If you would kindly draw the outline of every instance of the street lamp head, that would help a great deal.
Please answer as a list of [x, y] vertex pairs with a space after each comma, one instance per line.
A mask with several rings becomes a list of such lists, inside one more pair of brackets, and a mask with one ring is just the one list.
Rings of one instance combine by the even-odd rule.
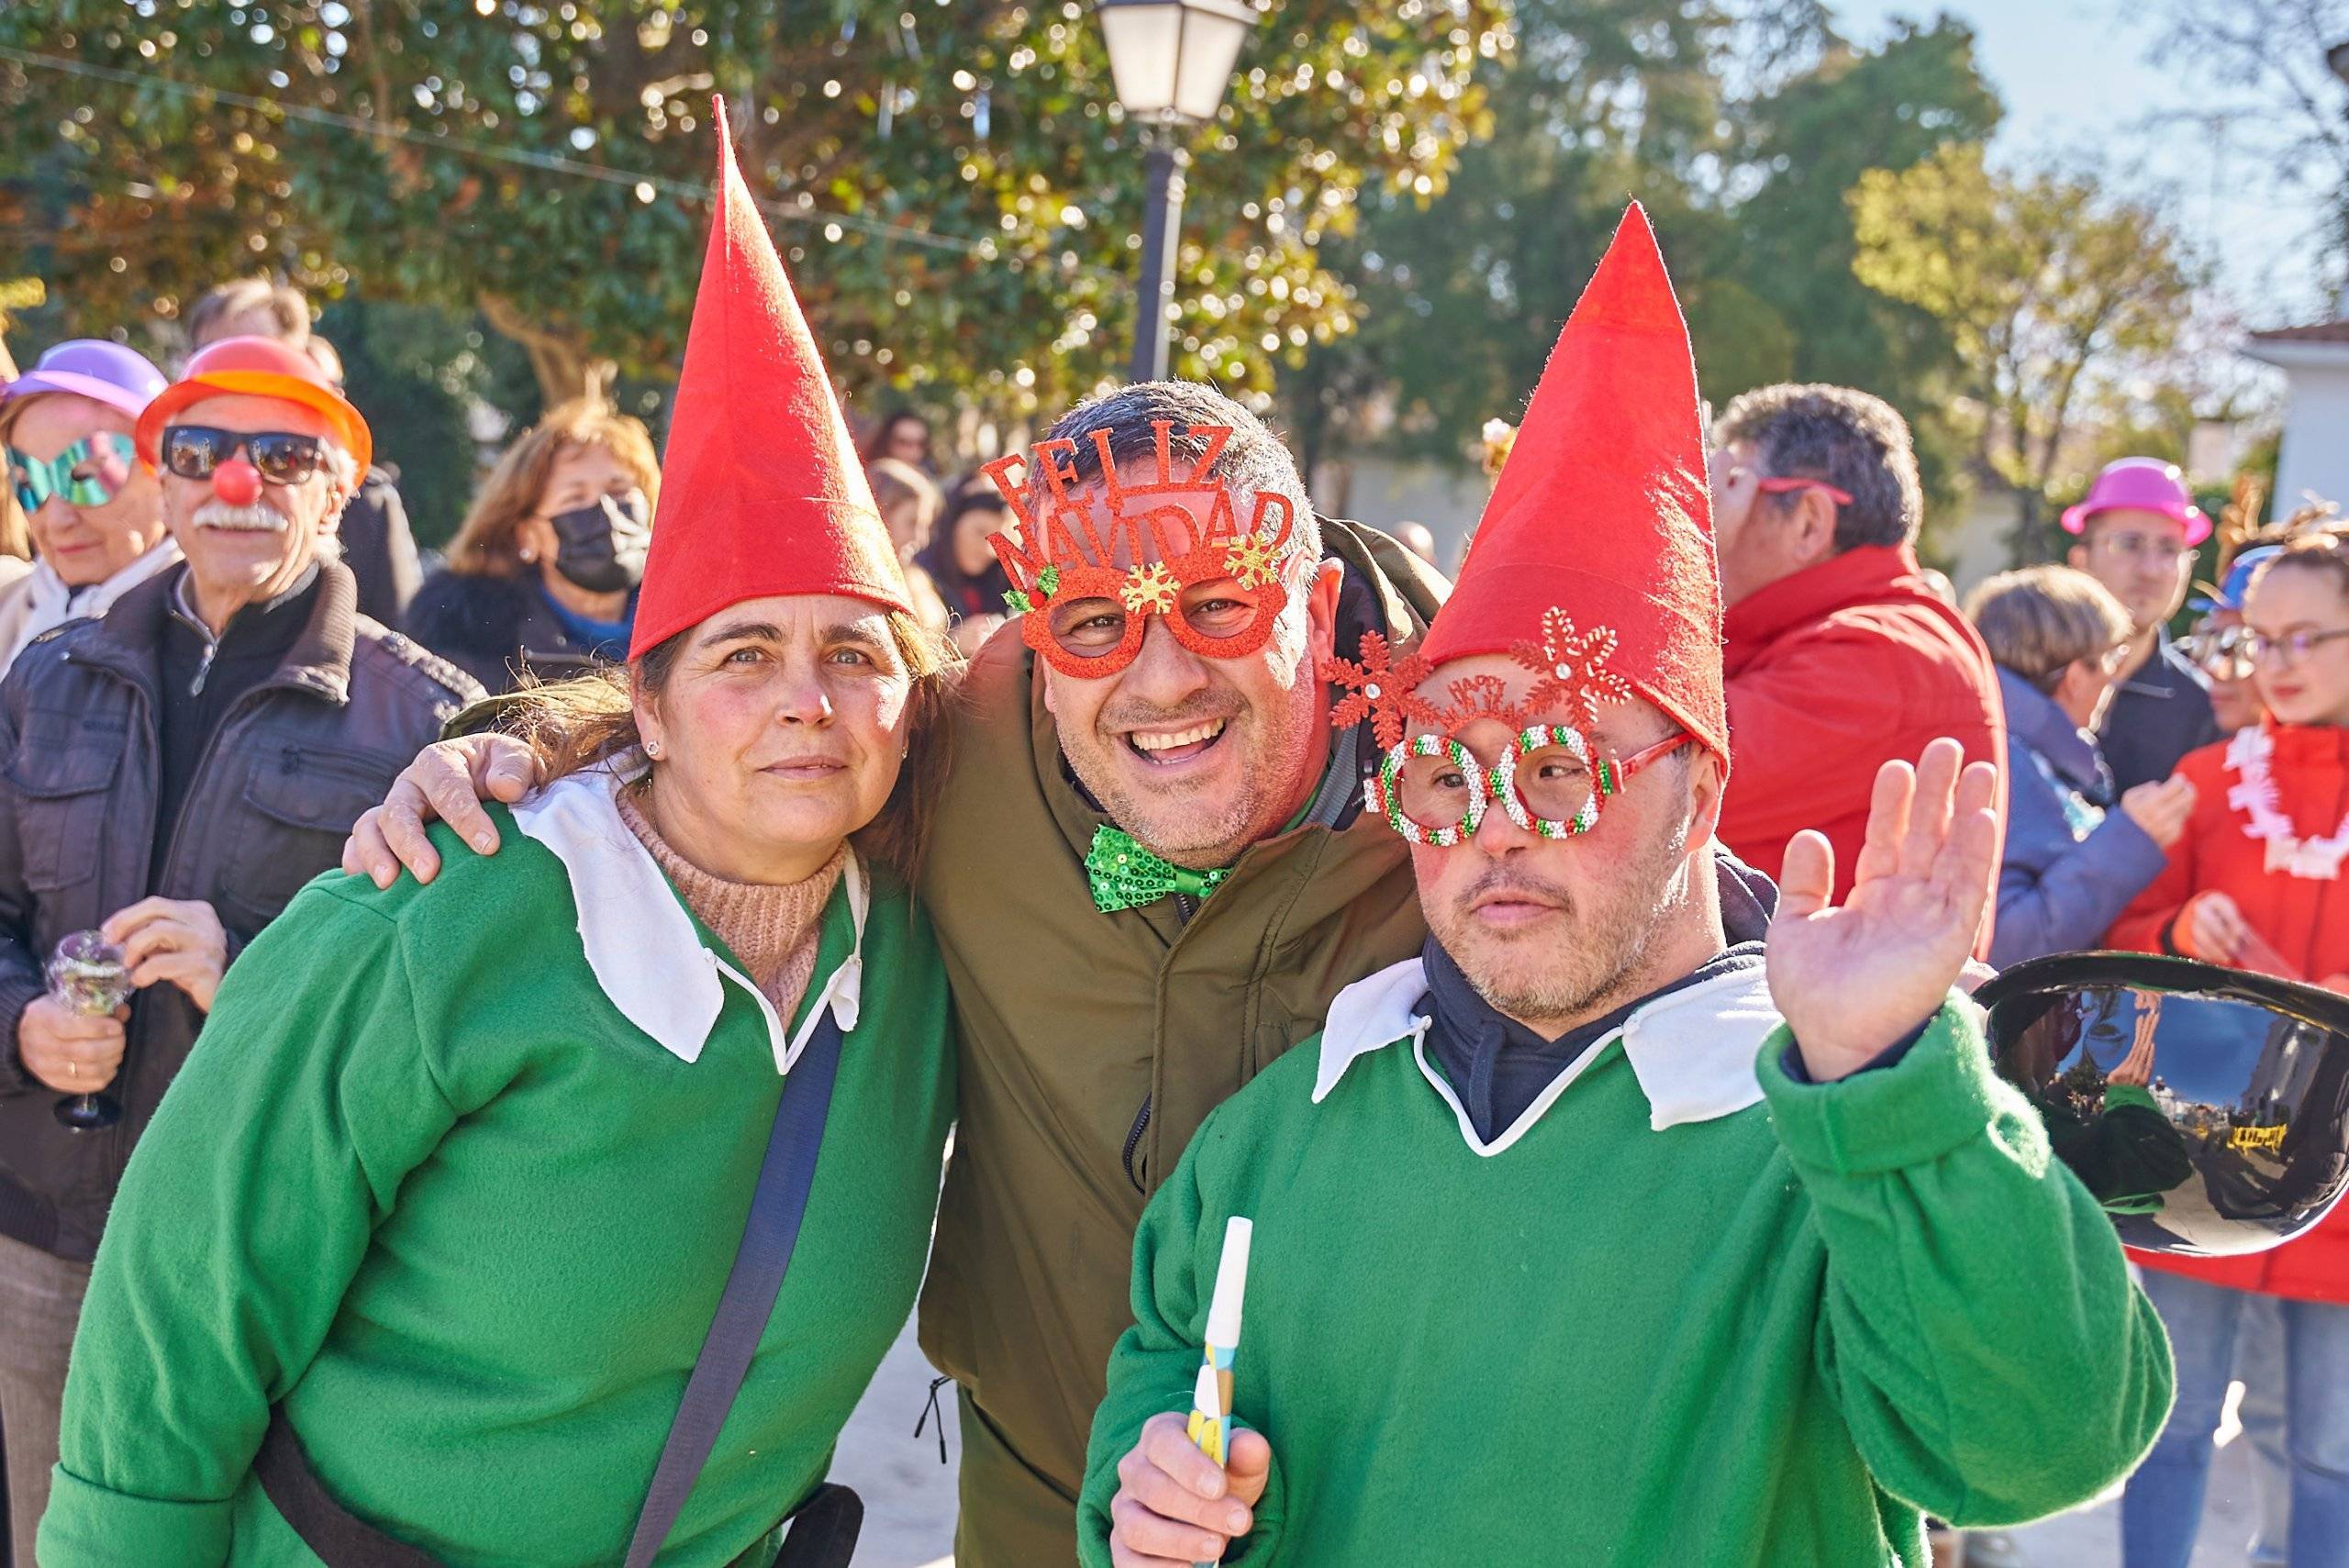
[[1110, 61], [1118, 101], [1129, 115], [1146, 123], [1203, 123], [1214, 118], [1227, 89], [1240, 52], [1257, 18], [1256, 10], [1244, 0], [1097, 0], [1097, 6]]

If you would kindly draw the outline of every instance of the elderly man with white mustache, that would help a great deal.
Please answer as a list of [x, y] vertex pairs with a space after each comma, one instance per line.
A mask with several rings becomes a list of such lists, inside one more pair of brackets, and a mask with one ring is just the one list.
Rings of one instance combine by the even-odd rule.
[[[335, 528], [372, 446], [367, 425], [304, 354], [269, 339], [237, 337], [208, 346], [143, 411], [134, 431], [139, 461], [160, 473], [163, 518], [185, 560], [118, 597], [104, 619], [75, 619], [32, 640], [0, 684], [0, 1417], [18, 1562], [27, 1563], [56, 1451], [58, 1404], [89, 1265], [129, 1150], [193, 1045], [225, 968], [307, 880], [336, 866], [343, 834], [460, 706], [482, 695], [471, 678], [357, 612], [353, 576], [336, 558]], [[121, 950], [132, 999], [109, 1015], [85, 1016], [48, 988], [43, 968], [65, 936], [94, 929]]]

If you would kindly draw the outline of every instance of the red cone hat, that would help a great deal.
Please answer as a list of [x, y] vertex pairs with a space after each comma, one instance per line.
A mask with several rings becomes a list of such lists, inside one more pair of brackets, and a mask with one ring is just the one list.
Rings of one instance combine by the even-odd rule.
[[735, 164], [722, 99], [716, 102], [719, 195], [673, 410], [651, 544], [635, 617], [631, 658], [733, 604], [770, 595], [841, 593], [901, 611], [910, 608], [907, 584], [817, 348], [768, 234]]
[[1706, 450], [1688, 334], [1645, 213], [1634, 203], [1569, 318], [1542, 375], [1452, 594], [1438, 614], [1420, 651], [1430, 663], [1543, 644], [1553, 609], [1586, 634], [1610, 630], [1616, 639], [1609, 667], [1726, 761], [1728, 753], [1721, 656], [1721, 604], [1706, 473]]

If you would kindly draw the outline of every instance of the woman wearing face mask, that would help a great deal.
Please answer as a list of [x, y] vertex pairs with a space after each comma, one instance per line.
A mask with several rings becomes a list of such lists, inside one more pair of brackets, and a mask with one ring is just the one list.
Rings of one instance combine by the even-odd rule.
[[448, 565], [425, 583], [407, 611], [406, 629], [417, 641], [467, 669], [493, 693], [513, 689], [526, 675], [553, 681], [625, 658], [660, 485], [659, 460], [642, 423], [584, 399], [551, 410], [505, 454], [484, 484], [450, 549]]
[[[2349, 851], [2349, 535], [2327, 532], [2293, 540], [2256, 567], [2244, 598], [2242, 644], [2266, 716], [2229, 740], [2188, 753], [2177, 770], [2197, 790], [2192, 815], [2161, 873], [2122, 915], [2108, 939], [2112, 947], [2176, 953], [2349, 989], [2349, 889], [2341, 873]], [[2176, 1359], [2176, 1404], [2166, 1428], [2123, 1496], [2123, 1543], [2127, 1568], [2183, 1568], [2190, 1552], [2245, 1304], [2252, 1293], [2278, 1298], [2284, 1324], [2284, 1366], [2291, 1492], [2288, 1560], [2293, 1568], [2349, 1568], [2349, 1210], [2337, 1210], [2307, 1235], [2271, 1251], [2206, 1262], [2145, 1257], [2145, 1288], [2166, 1324]]]
[[0, 391], [0, 431], [10, 490], [28, 521], [37, 562], [30, 572], [0, 591], [0, 673], [34, 638], [71, 619], [101, 617], [118, 596], [179, 559], [162, 521], [158, 479], [137, 463], [131, 434], [139, 413], [166, 383], [160, 370], [132, 350], [100, 339], [76, 339], [56, 345], [27, 373]]

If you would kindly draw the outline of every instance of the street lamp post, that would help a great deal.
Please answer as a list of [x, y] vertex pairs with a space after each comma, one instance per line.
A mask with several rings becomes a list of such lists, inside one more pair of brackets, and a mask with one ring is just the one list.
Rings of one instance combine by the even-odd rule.
[[1132, 382], [1165, 380], [1171, 348], [1171, 316], [1180, 217], [1186, 190], [1182, 166], [1188, 159], [1169, 135], [1156, 127], [1144, 127], [1146, 189], [1136, 334], [1130, 373]]
[[1185, 190], [1179, 130], [1214, 118], [1256, 13], [1244, 0], [1097, 0], [1117, 95], [1127, 115], [1141, 128], [1147, 183], [1137, 327], [1130, 374], [1134, 381], [1163, 380], [1168, 370], [1177, 239]]

